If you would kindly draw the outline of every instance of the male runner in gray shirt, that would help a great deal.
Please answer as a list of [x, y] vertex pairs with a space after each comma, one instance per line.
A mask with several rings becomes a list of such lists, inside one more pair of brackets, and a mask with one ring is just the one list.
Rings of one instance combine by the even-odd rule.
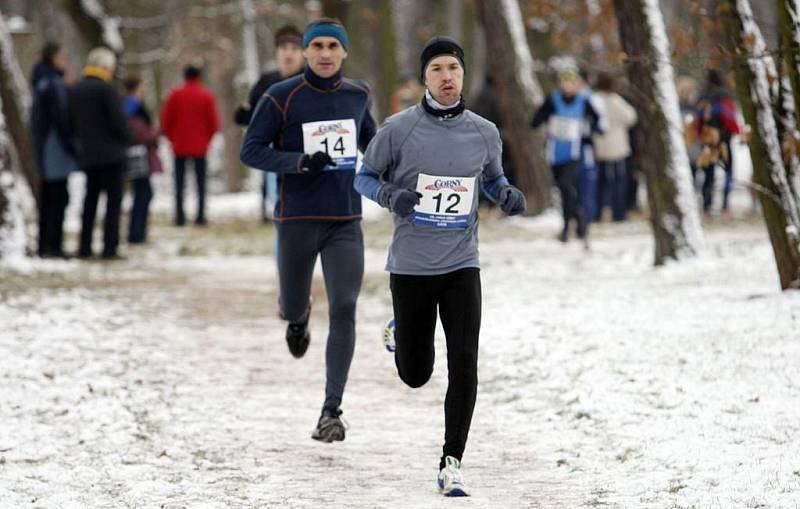
[[357, 191], [394, 212], [394, 230], [387, 263], [393, 300], [394, 320], [390, 320], [387, 349], [394, 351], [399, 377], [412, 388], [424, 385], [432, 374], [434, 359], [434, 337], [437, 308], [446, 334], [449, 380], [445, 404], [445, 439], [437, 481], [444, 496], [468, 496], [469, 492], [462, 479], [460, 467], [476, 399], [478, 338], [480, 329], [481, 295], [477, 238], [478, 218], [478, 194], [482, 188], [509, 215], [522, 214], [526, 205], [524, 195], [508, 183], [501, 166], [502, 145], [498, 131], [494, 124], [466, 109], [461, 95], [464, 71], [463, 50], [454, 39], [436, 36], [427, 43], [421, 55], [421, 71], [427, 90], [421, 103], [388, 118], [368, 146], [355, 186]]

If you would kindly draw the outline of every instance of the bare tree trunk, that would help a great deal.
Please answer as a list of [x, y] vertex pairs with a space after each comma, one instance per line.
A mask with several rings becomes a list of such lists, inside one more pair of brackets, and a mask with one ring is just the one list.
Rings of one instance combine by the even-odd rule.
[[528, 199], [528, 214], [533, 215], [539, 214], [549, 206], [552, 178], [541, 149], [544, 145], [543, 135], [532, 132], [529, 126], [536, 105], [543, 102], [543, 93], [533, 73], [533, 62], [527, 42], [521, 14], [517, 0], [488, 0], [478, 2], [479, 12], [485, 34], [488, 58], [488, 68], [494, 80], [504, 137], [508, 146], [515, 171], [514, 178], [516, 183]]
[[392, 95], [395, 88], [398, 82], [399, 76], [397, 62], [396, 41], [394, 31], [394, 25], [391, 20], [392, 12], [390, 0], [378, 0], [377, 10], [380, 21], [380, 80], [378, 92], [381, 97], [381, 116], [385, 116], [389, 109]]
[[637, 146], [647, 148], [634, 155], [635, 163], [645, 174], [651, 219], [655, 240], [655, 263], [660, 266], [668, 259], [679, 259], [697, 254], [702, 246], [702, 232], [697, 204], [691, 181], [690, 163], [683, 136], [683, 126], [674, 79], [665, 27], [657, 0], [614, 0], [622, 47], [627, 56], [627, 71], [632, 87], [638, 92], [633, 99], [639, 118], [638, 126], [635, 132]]
[[240, 0], [243, 21], [242, 34], [242, 53], [243, 65], [246, 82], [249, 87], [259, 79], [261, 67], [258, 51], [256, 32], [256, 12], [252, 0]]
[[[24, 256], [27, 240], [21, 195], [25, 190], [15, 171], [13, 162], [16, 158], [13, 153], [12, 141], [6, 137], [0, 137], [0, 261]], [[0, 130], [5, 129], [5, 123], [1, 112], [0, 115]]]
[[121, 54], [124, 48], [123, 40], [119, 28], [119, 20], [108, 15], [98, 0], [62, 0], [64, 8], [82, 35], [93, 47], [102, 45], [106, 46], [117, 54]]
[[775, 256], [781, 287], [800, 289], [800, 205], [791, 187], [782, 151], [780, 133], [781, 128], [775, 117], [774, 105], [780, 93], [780, 82], [775, 63], [769, 54], [758, 26], [754, 20], [749, 0], [726, 0], [722, 7], [728, 38], [735, 57], [735, 71], [738, 91], [746, 121], [754, 127], [750, 143], [754, 181], [761, 189], [760, 198], [768, 231]]
[[0, 13], [0, 67], [3, 71], [0, 75], [0, 84], [4, 93], [0, 99], [0, 260], [24, 256], [27, 240], [23, 208], [24, 199], [23, 195], [27, 190], [22, 179], [18, 178], [19, 156], [14, 145], [14, 137], [4, 135], [11, 127], [7, 125], [4, 112], [8, 109], [19, 111], [16, 107], [6, 109], [6, 89], [10, 88], [8, 81], [12, 81], [10, 69], [18, 64], [11, 45], [11, 40], [6, 23]]
[[33, 193], [34, 198], [38, 204], [40, 197], [40, 181], [33, 151], [28, 122], [31, 101], [30, 92], [16, 56], [9, 31], [2, 13], [0, 13], [0, 72], [0, 98], [2, 98], [2, 112], [5, 118], [5, 124], [12, 139], [20, 159], [21, 171]]
[[339, 19], [343, 23], [347, 23], [349, 11], [349, 2], [345, 2], [338, 0], [323, 0], [323, 12], [325, 16]]
[[242, 140], [242, 129], [233, 122], [233, 115], [237, 105], [237, 90], [233, 79], [238, 63], [238, 55], [237, 46], [228, 35], [235, 33], [231, 25], [230, 17], [219, 16], [210, 20], [214, 37], [211, 52], [215, 61], [209, 63], [209, 79], [213, 85], [213, 89], [217, 91], [216, 97], [221, 123], [221, 129], [224, 139], [224, 148], [221, 159], [226, 180], [226, 188], [228, 192], [238, 192], [242, 190], [243, 175], [246, 171], [240, 162], [239, 151]]
[[[786, 62], [788, 65], [788, 73], [793, 91], [795, 104], [800, 104], [800, 57], [797, 52], [800, 51], [800, 5], [797, 0], [779, 0], [779, 15], [781, 40]], [[795, 114], [800, 115], [800, 111], [795, 110]], [[798, 116], [798, 123], [800, 123], [800, 116]]]
[[463, 43], [463, 28], [464, 0], [446, 0], [445, 14], [446, 24], [446, 35], [455, 38]]
[[392, 5], [392, 20], [396, 38], [397, 60], [400, 68], [415, 73], [419, 73], [419, 55], [423, 45], [431, 35], [423, 35], [423, 26], [430, 21], [431, 2], [423, 0], [393, 0]]

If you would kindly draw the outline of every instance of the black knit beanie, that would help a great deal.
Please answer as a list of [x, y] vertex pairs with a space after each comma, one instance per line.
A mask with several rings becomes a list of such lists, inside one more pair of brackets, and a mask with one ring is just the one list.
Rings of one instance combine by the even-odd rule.
[[420, 80], [424, 83], [426, 67], [429, 61], [436, 57], [444, 55], [450, 55], [456, 57], [465, 70], [464, 57], [464, 52], [461, 46], [455, 39], [445, 36], [436, 36], [428, 41], [425, 45], [420, 56], [420, 61], [421, 65], [420, 72]]

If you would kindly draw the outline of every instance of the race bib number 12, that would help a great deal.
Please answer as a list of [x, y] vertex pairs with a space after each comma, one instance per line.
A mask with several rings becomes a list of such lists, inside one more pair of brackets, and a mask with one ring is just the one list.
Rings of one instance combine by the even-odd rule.
[[442, 228], [467, 228], [473, 203], [475, 184], [476, 177], [440, 177], [419, 173], [416, 191], [422, 194], [420, 203], [416, 208], [411, 220], [417, 224]]
[[329, 169], [334, 170], [348, 170], [356, 168], [357, 148], [356, 125], [353, 119], [326, 121], [310, 122], [302, 124], [304, 153], [311, 155], [319, 151], [327, 153], [335, 162], [337, 166]]

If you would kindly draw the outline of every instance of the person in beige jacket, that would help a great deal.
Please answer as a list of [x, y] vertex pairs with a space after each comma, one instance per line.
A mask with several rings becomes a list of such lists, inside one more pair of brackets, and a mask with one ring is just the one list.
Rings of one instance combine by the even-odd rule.
[[622, 221], [626, 219], [628, 186], [629, 178], [626, 160], [631, 154], [631, 149], [629, 137], [629, 130], [637, 121], [637, 115], [635, 109], [624, 99], [614, 91], [614, 78], [606, 73], [601, 73], [598, 77], [596, 87], [596, 96], [604, 105], [606, 114], [607, 126], [604, 134], [593, 134], [593, 141], [600, 175], [598, 188], [599, 198], [599, 216], [605, 205], [611, 205], [613, 221]]

